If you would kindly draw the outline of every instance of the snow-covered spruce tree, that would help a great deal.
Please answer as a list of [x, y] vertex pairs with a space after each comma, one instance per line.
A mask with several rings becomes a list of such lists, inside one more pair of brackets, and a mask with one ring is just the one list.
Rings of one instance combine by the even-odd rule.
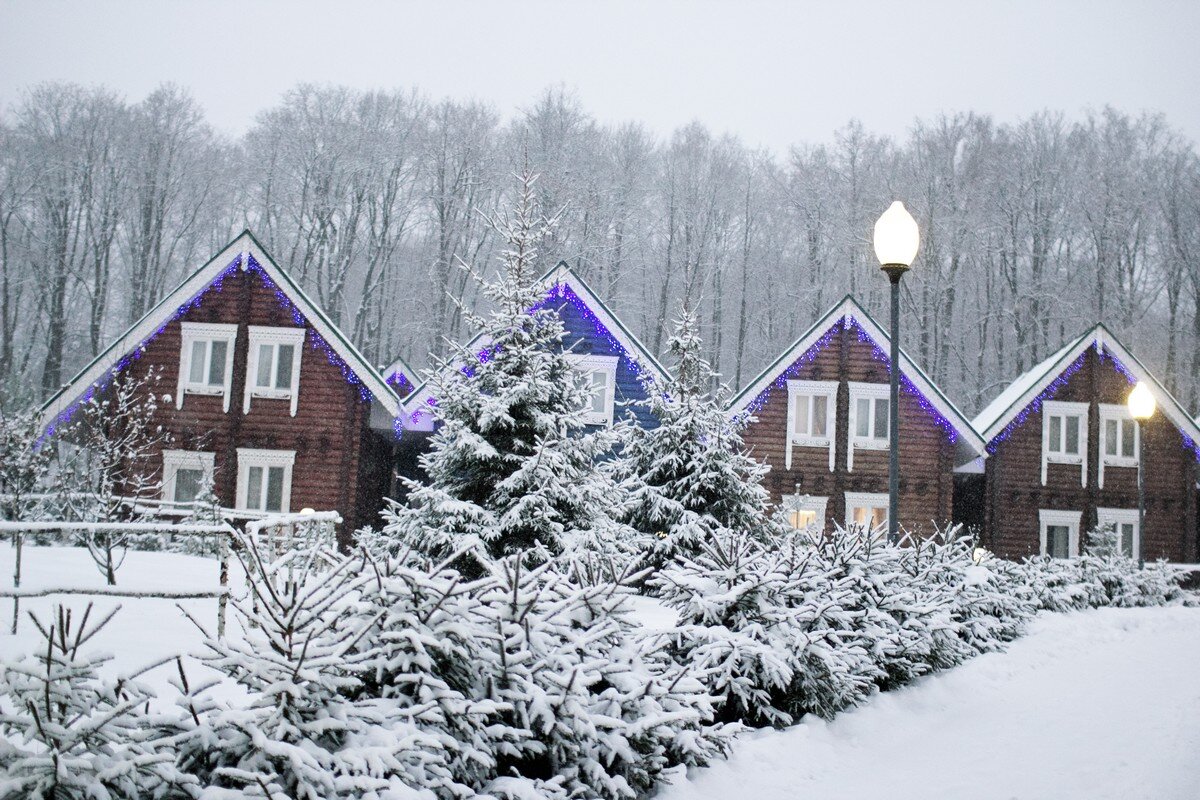
[[589, 430], [584, 420], [585, 389], [563, 349], [565, 332], [559, 314], [543, 302], [544, 287], [537, 282], [538, 244], [555, 223], [539, 214], [534, 188], [536, 177], [527, 171], [521, 175], [515, 215], [495, 218], [493, 225], [506, 244], [498, 277], [488, 281], [480, 276], [481, 290], [493, 309], [485, 318], [463, 309], [486, 343], [482, 353], [459, 347], [453, 357], [458, 368], [435, 371], [430, 377], [437, 402], [433, 409], [438, 429], [421, 461], [429, 484], [410, 483], [407, 505], [390, 509], [385, 533], [437, 561], [475, 541], [480, 556], [495, 558], [519, 552], [529, 565], [566, 552], [599, 550], [621, 559], [642, 549], [632, 530], [615, 520], [621, 495], [610, 478], [596, 466], [617, 443], [617, 430]]
[[500, 780], [486, 786], [484, 792], [518, 795], [512, 782], [519, 779], [531, 792], [608, 800], [631, 800], [650, 791], [665, 769], [678, 765], [703, 765], [722, 754], [735, 728], [709, 724], [714, 709], [701, 683], [658, 648], [646, 647], [638, 627], [627, 618], [632, 587], [627, 584], [581, 585], [563, 574], [554, 562], [526, 569], [517, 555], [490, 563], [492, 579], [480, 597], [480, 611], [496, 633], [496, 657], [489, 662], [495, 671], [487, 676], [491, 694], [504, 705], [511, 729], [528, 731], [528, 739], [500, 753], [497, 770]]
[[649, 376], [643, 378], [647, 389], [647, 406], [659, 424], [651, 428], [629, 426], [620, 457], [613, 462], [615, 475], [631, 495], [624, 520], [647, 538], [652, 548], [646, 563], [657, 568], [678, 554], [698, 555], [701, 543], [712, 538], [719, 529], [770, 539], [781, 532], [774, 518], [768, 512], [769, 498], [760, 481], [768, 468], [745, 454], [741, 434], [746, 419], [729, 420], [725, 412], [723, 391], [711, 391], [717, 377], [703, 356], [696, 315], [685, 306], [668, 345], [674, 360], [674, 374], [663, 386]]
[[38, 518], [39, 511], [43, 506], [43, 494], [46, 489], [45, 483], [51, 461], [51, 448], [38, 446], [42, 431], [39, 417], [34, 411], [6, 412], [0, 409], [0, 520], [26, 520]]
[[848, 607], [853, 601], [821, 553], [800, 534], [787, 534], [768, 544], [747, 535], [725, 534], [700, 542], [695, 556], [681, 555], [651, 578], [651, 585], [667, 605], [680, 613], [676, 628], [663, 634], [668, 651], [704, 682], [719, 704], [718, 718], [755, 725], [788, 725], [807, 712], [827, 717], [866, 698], [873, 690], [878, 671], [873, 660], [873, 641], [861, 629]]
[[99, 677], [98, 671], [112, 656], [82, 654], [119, 608], [89, 625], [92, 609], [90, 603], [76, 624], [71, 611], [56, 605], [48, 624], [30, 614], [43, 642], [37, 654], [5, 660], [0, 675], [0, 800], [92, 800], [102, 798], [133, 800], [193, 796], [199, 785], [195, 778], [177, 769], [175, 755], [146, 720], [144, 710], [153, 693], [133, 677], [111, 680]]
[[[214, 703], [200, 714], [183, 712], [171, 733], [179, 752], [180, 764], [212, 788], [240, 792], [238, 796], [314, 800], [371, 797], [387, 791], [410, 791], [390, 770], [392, 757], [373, 758], [354, 744], [371, 739], [379, 712], [348, 700], [360, 685], [354, 674], [359, 641], [371, 632], [372, 620], [352, 614], [352, 599], [365, 579], [362, 560], [344, 556], [331, 566], [324, 563], [325, 550], [317, 546], [295, 550], [268, 562], [254, 540], [245, 537], [237, 548], [249, 578], [249, 596], [231, 601], [244, 635], [223, 640], [208, 638], [206, 663], [247, 689], [248, 699]], [[381, 750], [377, 742], [368, 748], [374, 755], [435, 746], [434, 742], [415, 735], [391, 742]]]

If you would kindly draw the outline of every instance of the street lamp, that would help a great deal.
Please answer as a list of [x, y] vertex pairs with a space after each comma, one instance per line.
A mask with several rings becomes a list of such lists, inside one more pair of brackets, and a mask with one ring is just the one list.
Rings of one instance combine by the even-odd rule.
[[1127, 405], [1131, 416], [1137, 423], [1138, 455], [1138, 471], [1137, 475], [1138, 493], [1138, 545], [1139, 569], [1144, 568], [1144, 546], [1145, 538], [1144, 527], [1145, 511], [1143, 423], [1152, 417], [1156, 409], [1155, 397], [1145, 382], [1139, 381], [1130, 392], [1127, 399]]
[[894, 201], [875, 223], [873, 240], [875, 253], [882, 269], [887, 275], [891, 283], [889, 438], [889, 489], [888, 540], [892, 543], [898, 542], [899, 430], [898, 402], [899, 396], [899, 285], [901, 277], [911, 266], [919, 248], [919, 231], [916, 221], [900, 201]]

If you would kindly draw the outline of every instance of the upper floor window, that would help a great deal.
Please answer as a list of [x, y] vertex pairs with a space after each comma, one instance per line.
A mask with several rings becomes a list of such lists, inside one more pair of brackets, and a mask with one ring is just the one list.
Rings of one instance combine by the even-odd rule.
[[610, 425], [613, 420], [615, 400], [616, 373], [618, 357], [612, 356], [566, 354], [574, 370], [583, 375], [584, 385], [587, 396], [583, 407], [584, 421], [588, 424]]
[[1045, 401], [1042, 408], [1043, 425], [1041, 479], [1045, 486], [1047, 475], [1047, 464], [1054, 463], [1080, 465], [1081, 485], [1086, 487], [1087, 477], [1087, 450], [1088, 404], [1079, 402]]
[[237, 331], [237, 324], [225, 324], [182, 322], [180, 362], [176, 401], [176, 408], [182, 408], [185, 393], [223, 396], [223, 409], [228, 412], [232, 374], [232, 364]]
[[1053, 510], [1044, 509], [1039, 511], [1040, 541], [1040, 553], [1055, 558], [1071, 558], [1079, 555], [1079, 535], [1081, 511]]
[[1138, 439], [1140, 432], [1137, 422], [1131, 417], [1128, 409], [1125, 405], [1109, 404], [1101, 404], [1099, 408], [1100, 422], [1100, 462], [1098, 466], [1098, 484], [1100, 488], [1104, 487], [1105, 466], [1128, 467], [1137, 467], [1139, 459]]
[[162, 455], [163, 459], [163, 474], [162, 497], [165, 502], [175, 504], [192, 504], [212, 488], [214, 468], [214, 453], [210, 452], [171, 450], [164, 450]]
[[295, 452], [291, 451], [238, 448], [238, 470], [237, 509], [269, 513], [288, 513], [290, 506], [291, 483]]
[[304, 328], [289, 327], [285, 328], [249, 326], [249, 353], [246, 386], [244, 395], [243, 412], [249, 412], [252, 397], [282, 399], [291, 400], [290, 412], [293, 417], [297, 413], [302, 345], [306, 332]]
[[884, 493], [845, 492], [846, 514], [846, 528], [876, 532], [886, 529], [888, 524], [888, 515], [889, 495]]
[[855, 448], [879, 450], [887, 449], [889, 444], [889, 427], [890, 387], [885, 384], [850, 382], [849, 429], [847, 456], [847, 470], [853, 470]]
[[787, 380], [789, 398], [785, 458], [785, 468], [790, 470], [793, 445], [827, 448], [829, 453], [829, 470], [834, 470], [834, 431], [835, 423], [837, 382], [828, 381]]

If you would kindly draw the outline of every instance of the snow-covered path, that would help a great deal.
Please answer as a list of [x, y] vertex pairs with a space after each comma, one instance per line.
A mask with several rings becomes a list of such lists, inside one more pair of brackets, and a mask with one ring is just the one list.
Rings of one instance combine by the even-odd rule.
[[1043, 617], [1033, 622], [1028, 636], [1012, 644], [1007, 653], [991, 654], [905, 689], [883, 695], [829, 723], [809, 719], [791, 730], [760, 732], [742, 738], [729, 761], [699, 771], [663, 792], [661, 800], [753, 800], [869, 798], [930, 798], [1094, 800], [1104, 798], [1169, 800], [1200, 798], [1200, 609], [1112, 609]]

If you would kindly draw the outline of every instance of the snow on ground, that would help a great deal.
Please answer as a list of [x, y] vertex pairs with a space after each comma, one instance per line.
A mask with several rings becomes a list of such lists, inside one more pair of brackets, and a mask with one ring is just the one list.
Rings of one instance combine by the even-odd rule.
[[[167, 656], [202, 652], [203, 634], [178, 610], [177, 602], [212, 633], [216, 631], [217, 599], [174, 600], [143, 597], [118, 597], [75, 595], [59, 595], [41, 598], [22, 598], [17, 636], [11, 634], [13, 600], [0, 597], [0, 658], [30, 653], [41, 639], [28, 614], [30, 610], [42, 621], [50, 619], [52, 608], [60, 602], [73, 611], [73, 620], [78, 620], [89, 602], [95, 603], [90, 620], [98, 620], [116, 605], [122, 608], [92, 642], [94, 651], [110, 653], [116, 657], [104, 669], [109, 675], [125, 674]], [[139, 591], [170, 590], [214, 590], [219, 588], [219, 560], [173, 553], [128, 551], [126, 560], [116, 573], [117, 588]], [[77, 587], [104, 588], [105, 581], [84, 547], [33, 547], [26, 544], [22, 549], [22, 589]], [[166, 690], [168, 677], [178, 672], [173, 664], [149, 672], [142, 680], [163, 696], [174, 696]], [[11, 589], [15, 551], [9, 543], [0, 544], [0, 585]], [[244, 586], [237, 558], [230, 558], [230, 576], [235, 588]], [[190, 680], [207, 671], [190, 658], [184, 661]], [[235, 635], [239, 631], [232, 611], [228, 612], [228, 634]]]
[[661, 800], [695, 800], [886, 797], [890, 800], [939, 798], [1093, 800], [1104, 798], [1169, 800], [1200, 797], [1200, 680], [1200, 609], [1171, 608], [1110, 609], [1040, 617], [1031, 624], [1029, 635], [1011, 645], [1007, 653], [990, 654], [896, 692], [884, 694], [828, 723], [810, 718], [790, 730], [757, 732], [740, 739], [730, 760], [699, 771], [663, 792]]

